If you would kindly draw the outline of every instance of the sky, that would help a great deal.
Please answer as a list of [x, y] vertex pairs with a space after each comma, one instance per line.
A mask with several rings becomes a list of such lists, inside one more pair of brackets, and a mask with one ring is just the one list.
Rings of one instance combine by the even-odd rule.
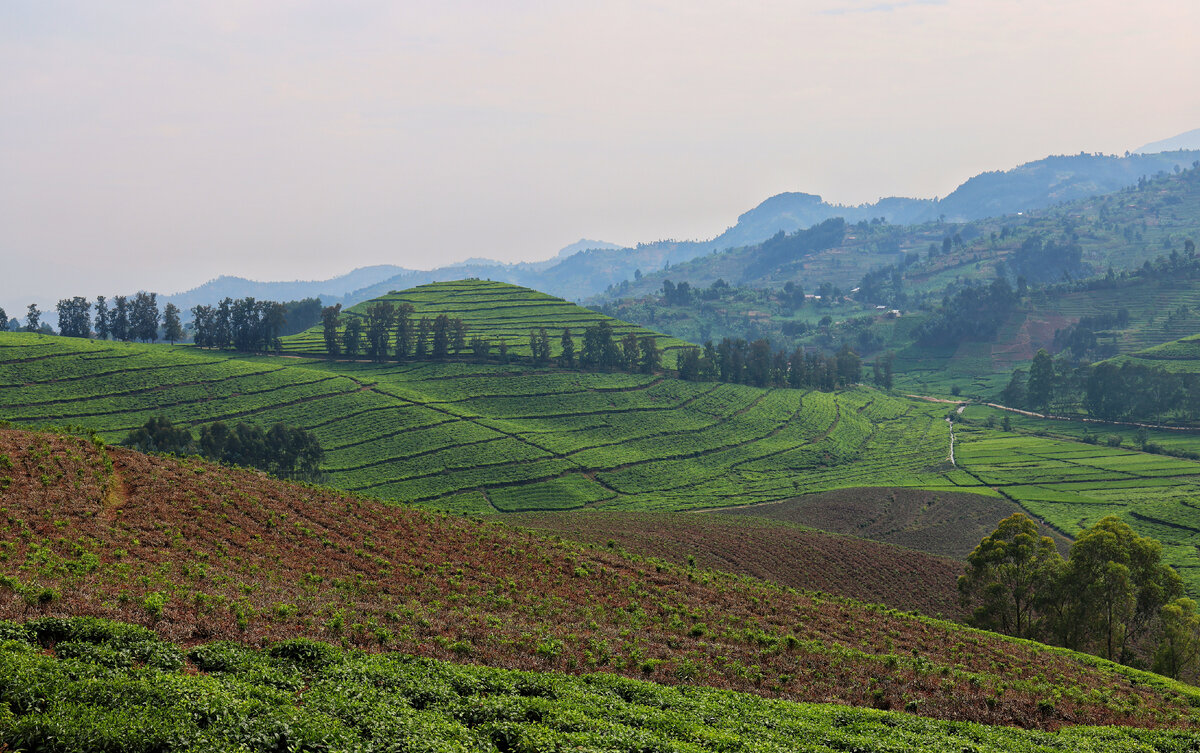
[[657, 2], [486, 0], [288, 2], [4, 0], [0, 5], [0, 304], [14, 315], [30, 301], [149, 290], [173, 294], [225, 273], [263, 280], [324, 279], [370, 263], [429, 268], [475, 256], [508, 261], [545, 259], [581, 237], [618, 243], [714, 237], [763, 199], [785, 190], [818, 193], [831, 202], [858, 204], [885, 196], [942, 197], [972, 175], [1066, 152], [1120, 153], [1200, 126], [1200, 2], [1144, 0], [1136, 5], [1105, 0], [663, 0]]

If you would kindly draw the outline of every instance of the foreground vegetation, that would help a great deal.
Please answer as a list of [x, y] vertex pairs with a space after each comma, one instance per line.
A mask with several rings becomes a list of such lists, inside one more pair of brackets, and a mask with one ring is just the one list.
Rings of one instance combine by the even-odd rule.
[[581, 673], [603, 671], [670, 684], [699, 684], [784, 699], [901, 710], [944, 719], [1049, 728], [1067, 724], [1177, 725], [1195, 721], [1200, 696], [1194, 688], [1088, 656], [880, 607], [628, 554], [607, 546], [588, 547], [469, 520], [274, 480], [257, 471], [233, 470], [195, 459], [156, 458], [67, 436], [0, 431], [0, 454], [9, 464], [0, 512], [0, 619], [93, 615], [151, 626], [164, 638], [188, 644], [228, 637], [253, 646], [302, 636], [375, 651], [386, 650], [513, 669]]
[[509, 751], [520, 753], [566, 750], [683, 753], [706, 751], [814, 751], [886, 750], [1029, 753], [1067, 749], [1119, 753], [1181, 753], [1195, 748], [1192, 732], [1104, 727], [1071, 727], [1051, 733], [926, 719], [908, 714], [795, 703], [694, 686], [667, 687], [606, 674], [572, 676], [466, 666], [396, 654], [371, 655], [306, 640], [283, 641], [260, 651], [222, 641], [186, 649], [159, 641], [152, 632], [129, 624], [86, 619], [44, 619], [22, 624], [0, 622], [0, 718], [0, 740], [18, 750], [59, 751], [389, 751]]

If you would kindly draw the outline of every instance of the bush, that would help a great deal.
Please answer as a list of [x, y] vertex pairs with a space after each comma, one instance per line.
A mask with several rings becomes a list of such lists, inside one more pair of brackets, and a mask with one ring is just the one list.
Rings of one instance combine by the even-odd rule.
[[285, 641], [273, 645], [268, 652], [272, 658], [281, 659], [303, 668], [316, 669], [330, 665], [340, 657], [340, 651], [328, 644], [304, 638]]

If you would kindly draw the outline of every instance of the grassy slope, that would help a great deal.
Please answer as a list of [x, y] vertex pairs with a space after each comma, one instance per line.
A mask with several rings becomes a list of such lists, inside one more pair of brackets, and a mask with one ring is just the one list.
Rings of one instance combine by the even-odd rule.
[[[655, 337], [663, 354], [664, 365], [675, 366], [675, 351], [688, 343], [597, 313], [542, 292], [506, 283], [476, 280], [433, 283], [395, 292], [356, 305], [343, 312], [343, 328], [346, 316], [365, 317], [368, 307], [378, 301], [388, 301], [394, 304], [409, 303], [414, 307], [414, 320], [426, 317], [432, 319], [441, 314], [462, 319], [467, 328], [466, 340], [478, 335], [493, 342], [493, 354], [500, 341], [508, 342], [510, 355], [528, 359], [530, 355], [530, 328], [548, 327], [552, 356], [557, 357], [561, 354], [560, 338], [564, 328], [569, 328], [574, 336], [577, 355], [581, 345], [584, 330], [606, 319], [612, 327], [615, 340], [628, 333]], [[283, 338], [285, 352], [325, 355], [322, 327], [318, 326], [299, 334]], [[389, 346], [394, 347], [394, 331]]]
[[48, 422], [86, 424], [114, 441], [158, 412], [190, 426], [213, 420], [284, 421], [314, 430], [327, 452], [328, 479], [334, 486], [396, 500], [427, 502], [443, 508], [481, 512], [571, 508], [585, 506], [674, 509], [783, 499], [809, 490], [871, 484], [954, 486], [955, 481], [937, 469], [948, 449], [948, 430], [935, 409], [863, 389], [837, 394], [685, 382], [661, 376], [527, 370], [473, 363], [382, 365], [265, 357], [242, 357], [184, 349], [0, 333], [0, 416], [21, 424]]
[[1200, 722], [1188, 700], [1200, 702], [1197, 690], [1086, 656], [831, 597], [822, 597], [712, 572], [693, 573], [668, 564], [536, 537], [503, 527], [276, 481], [257, 473], [97, 447], [84, 439], [0, 430], [6, 477], [3, 499], [0, 616], [93, 615], [152, 625], [166, 638], [190, 644], [224, 637], [250, 643], [302, 636], [338, 640], [353, 646], [396, 649], [426, 657], [524, 669], [585, 672], [597, 669], [671, 683], [691, 683], [751, 692], [761, 696], [865, 706], [910, 707], [937, 718], [1049, 727], [1066, 723], [1177, 724]]
[[[671, 688], [600, 673], [576, 677], [456, 665], [400, 655], [372, 655], [311, 643], [282, 643], [261, 652], [221, 643], [195, 647], [184, 664], [183, 651], [127, 624], [74, 620], [0, 625], [1, 631], [18, 639], [0, 644], [0, 693], [11, 698], [19, 716], [4, 707], [0, 715], [0, 741], [18, 749], [136, 751], [352, 750], [368, 753], [498, 751], [656, 751], [678, 753], [721, 751], [810, 752], [898, 750], [938, 753], [1036, 753], [1067, 750], [1119, 753], [1173, 753], [1193, 749], [1194, 733], [1184, 730], [1144, 730], [1116, 727], [1074, 727], [1051, 733], [925, 719], [909, 714], [787, 702], [698, 687]], [[39, 651], [39, 641], [61, 640], [49, 651]], [[133, 656], [152, 656], [147, 666], [132, 665]]]
[[[955, 584], [965, 565], [960, 560], [772, 520], [728, 516], [606, 512], [591, 514], [566, 513], [518, 513], [503, 517], [505, 523], [612, 548], [617, 546], [637, 554], [662, 558], [674, 563], [747, 575], [796, 588], [819, 591], [885, 605], [889, 607], [958, 620], [966, 617]], [[1004, 502], [996, 498], [961, 495], [983, 500]], [[995, 526], [993, 517], [984, 536]]]
[[[25, 425], [49, 422], [87, 424], [113, 441], [160, 411], [188, 426], [219, 419], [268, 423], [280, 420], [314, 430], [326, 450], [330, 484], [388, 499], [476, 513], [599, 507], [640, 511], [693, 509], [785, 500], [811, 492], [854, 487], [909, 487], [1007, 496], [1069, 536], [1104, 513], [1119, 513], [1140, 531], [1163, 540], [1195, 593], [1200, 593], [1200, 556], [1193, 545], [1200, 519], [1192, 505], [1198, 493], [1199, 463], [1148, 456], [1120, 459], [1129, 451], [960, 432], [959, 468], [946, 463], [950, 443], [944, 405], [914, 402], [862, 388], [834, 394], [679, 381], [659, 376], [571, 372], [459, 363], [373, 364], [267, 357], [244, 357], [189, 348], [99, 342], [25, 334], [0, 334], [0, 416]], [[1063, 452], [1093, 461], [1049, 461]]]

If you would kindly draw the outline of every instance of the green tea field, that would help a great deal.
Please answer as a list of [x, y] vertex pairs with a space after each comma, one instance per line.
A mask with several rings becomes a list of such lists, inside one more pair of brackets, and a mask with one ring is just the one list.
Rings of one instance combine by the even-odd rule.
[[814, 490], [867, 484], [955, 486], [955, 477], [940, 466], [948, 454], [949, 430], [936, 408], [860, 388], [836, 394], [681, 381], [661, 376], [545, 370], [463, 363], [372, 364], [271, 357], [238, 357], [181, 347], [149, 346], [0, 333], [0, 416], [19, 425], [82, 424], [115, 441], [159, 412], [189, 427], [216, 420], [281, 421], [313, 430], [325, 449], [328, 481], [337, 487], [389, 499], [473, 512], [561, 509], [600, 505], [642, 509], [677, 509], [749, 503], [784, 498]]

